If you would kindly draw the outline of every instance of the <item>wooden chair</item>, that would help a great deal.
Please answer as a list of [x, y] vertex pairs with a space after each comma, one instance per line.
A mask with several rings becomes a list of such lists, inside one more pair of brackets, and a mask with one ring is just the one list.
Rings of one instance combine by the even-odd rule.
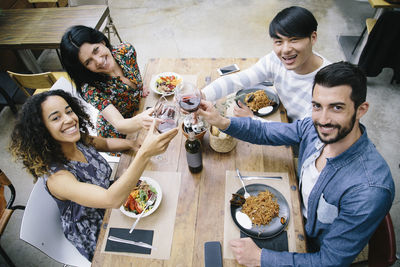
[[373, 267], [384, 267], [393, 265], [396, 261], [396, 245], [395, 234], [390, 214], [388, 213], [382, 221], [369, 241], [368, 260], [368, 266]]
[[[99, 31], [101, 31], [107, 34], [108, 39], [110, 40], [110, 34], [113, 33], [117, 36], [120, 42], [122, 43], [122, 40], [115, 26], [111, 17], [110, 13], [109, 12], [108, 17], [100, 28]], [[110, 6], [108, 4], [108, 0], [68, 0], [68, 5], [72, 7], [74, 6], [89, 5], [98, 5], [100, 5], [98, 4]]]
[[[11, 182], [8, 178], [2, 171], [0, 168], [0, 238], [5, 228], [6, 227], [9, 220], [15, 209], [19, 209], [23, 210], [26, 208], [23, 206], [13, 206], [16, 194], [15, 189]], [[5, 260], [9, 266], [15, 266], [2, 247], [0, 245], [0, 253]], [[11, 193], [11, 195], [9, 201], [7, 202], [4, 195], [4, 187], [6, 186], [10, 189]]]
[[23, 74], [15, 73], [10, 71], [6, 71], [9, 75], [23, 92], [29, 97], [32, 95], [29, 91], [31, 91], [28, 89], [34, 89], [33, 94], [34, 94], [49, 90], [53, 84], [57, 81], [56, 77], [50, 72], [41, 73], [37, 74]]

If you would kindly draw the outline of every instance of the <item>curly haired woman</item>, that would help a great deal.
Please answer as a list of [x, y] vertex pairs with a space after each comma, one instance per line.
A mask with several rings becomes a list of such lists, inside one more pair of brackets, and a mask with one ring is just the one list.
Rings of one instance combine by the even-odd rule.
[[119, 208], [137, 183], [150, 157], [165, 151], [169, 143], [178, 132], [177, 128], [159, 135], [155, 129], [156, 119], [150, 127], [150, 130], [133, 160], [123, 175], [111, 185], [109, 179], [112, 171], [107, 162], [97, 151], [120, 151], [133, 149], [133, 142], [129, 139], [94, 137], [88, 135], [88, 126], [92, 127], [89, 117], [85, 112], [78, 99], [61, 90], [54, 90], [31, 96], [23, 106], [17, 122], [11, 136], [10, 150], [14, 158], [21, 161], [34, 178], [43, 177], [46, 183], [46, 188], [52, 196], [59, 207], [64, 234], [83, 256], [91, 260], [93, 256], [104, 213], [106, 208]]
[[61, 56], [63, 65], [71, 78], [75, 82], [78, 91], [85, 100], [100, 111], [97, 121], [97, 131], [99, 136], [125, 138], [126, 134], [134, 132], [142, 128], [149, 128], [153, 118], [148, 115], [153, 111], [151, 109], [134, 116], [134, 112], [138, 110], [141, 97], [145, 97], [148, 93], [143, 90], [143, 84], [137, 62], [135, 49], [131, 44], [125, 43], [112, 47], [106, 36], [101, 32], [89, 27], [77, 25], [72, 27], [66, 31], [62, 38], [60, 46]]

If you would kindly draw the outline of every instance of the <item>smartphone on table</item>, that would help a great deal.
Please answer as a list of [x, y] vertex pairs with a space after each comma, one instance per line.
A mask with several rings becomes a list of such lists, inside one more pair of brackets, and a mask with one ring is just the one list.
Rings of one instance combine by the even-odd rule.
[[205, 242], [204, 247], [205, 265], [203, 266], [208, 267], [221, 267], [223, 266], [222, 261], [222, 256], [221, 245], [219, 241], [207, 241], [209, 242]]
[[217, 69], [218, 72], [221, 76], [236, 72], [240, 70], [240, 68], [236, 65], [238, 64], [234, 64], [226, 66], [225, 66]]

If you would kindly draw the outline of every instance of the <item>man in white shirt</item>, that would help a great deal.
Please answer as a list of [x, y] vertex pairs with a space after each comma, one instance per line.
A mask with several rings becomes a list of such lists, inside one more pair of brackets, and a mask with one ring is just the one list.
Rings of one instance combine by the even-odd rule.
[[[219, 78], [202, 90], [203, 96], [207, 101], [213, 101], [243, 88], [248, 88], [259, 84], [266, 81], [272, 82], [284, 107], [286, 108], [288, 117], [292, 120], [301, 119], [311, 115], [311, 91], [314, 77], [318, 70], [331, 63], [320, 55], [312, 51], [312, 49], [317, 39], [317, 21], [310, 11], [301, 7], [295, 6], [284, 9], [278, 13], [269, 25], [269, 32], [270, 36], [273, 40], [273, 51], [262, 58], [253, 66], [243, 71]], [[254, 116], [249, 108], [243, 104], [242, 107], [235, 107], [234, 114], [237, 116]]]

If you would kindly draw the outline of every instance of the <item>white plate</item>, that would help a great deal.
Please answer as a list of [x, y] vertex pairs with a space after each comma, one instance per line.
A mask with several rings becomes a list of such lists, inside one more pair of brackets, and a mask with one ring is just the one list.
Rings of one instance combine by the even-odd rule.
[[[145, 181], [155, 189], [157, 193], [157, 196], [156, 201], [152, 209], [143, 214], [142, 218], [143, 217], [149, 216], [151, 214], [157, 209], [161, 202], [162, 198], [162, 191], [160, 186], [158, 183], [158, 182], [151, 178], [147, 177], [141, 177], [140, 180]], [[126, 211], [123, 205], [121, 205], [120, 210], [122, 213], [129, 217], [134, 218], [139, 218], [137, 217], [141, 214], [135, 214], [134, 212]]]
[[[170, 95], [174, 94], [175, 89], [170, 92], [164, 92], [158, 89], [157, 90], [156, 82], [160, 77], [164, 76], [174, 76], [178, 79], [182, 79], [182, 78], [180, 75], [174, 72], [164, 72], [153, 76], [150, 82], [150, 86], [151, 90], [158, 94], [163, 95]], [[181, 80], [181, 81], [182, 82], [184, 80]]]

